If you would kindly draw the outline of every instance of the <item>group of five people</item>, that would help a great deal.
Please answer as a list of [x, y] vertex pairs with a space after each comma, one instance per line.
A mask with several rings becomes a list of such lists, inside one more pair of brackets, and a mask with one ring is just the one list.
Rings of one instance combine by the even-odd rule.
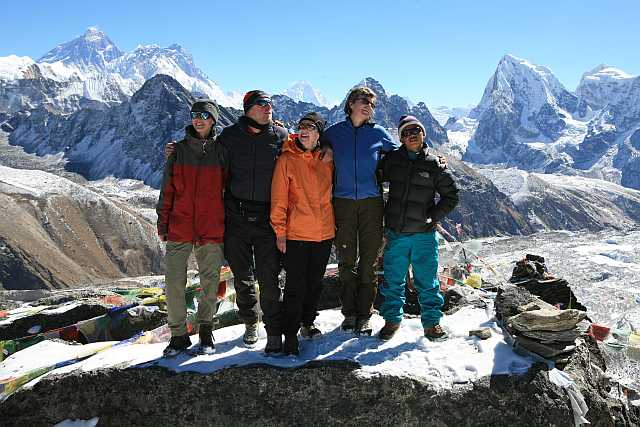
[[[323, 277], [333, 244], [338, 257], [340, 294], [344, 318], [341, 329], [359, 335], [372, 335], [370, 320], [378, 286], [375, 267], [385, 231], [383, 302], [380, 312], [386, 323], [378, 335], [381, 340], [390, 340], [401, 324], [406, 274], [412, 264], [426, 338], [439, 340], [447, 336], [440, 326], [442, 299], [437, 278], [438, 255], [435, 225], [454, 209], [458, 201], [458, 189], [450, 170], [426, 149], [426, 128], [415, 116], [402, 116], [398, 129], [401, 147], [384, 128], [372, 122], [377, 95], [367, 87], [358, 87], [350, 91], [345, 104], [346, 119], [327, 128], [325, 119], [313, 111], [301, 117], [294, 135], [273, 122], [271, 97], [259, 89], [247, 93], [243, 100], [244, 116], [216, 136], [219, 109], [213, 101], [196, 101], [191, 108], [191, 122], [182, 141], [168, 145], [164, 176], [157, 208], [159, 237], [166, 242], [166, 294], [171, 338], [164, 355], [174, 356], [192, 345], [187, 334], [184, 292], [188, 257], [195, 251], [203, 293], [197, 313], [199, 339], [198, 352], [214, 352], [212, 329], [220, 267], [226, 258], [233, 273], [239, 317], [245, 325], [244, 344], [253, 347], [258, 341], [258, 304], [252, 270], [258, 280], [260, 307], [267, 337], [264, 353], [299, 354], [298, 333], [307, 339], [322, 334], [315, 324]], [[282, 256], [286, 274], [284, 289], [278, 282]], [[389, 197], [385, 208], [381, 183], [389, 182]]]

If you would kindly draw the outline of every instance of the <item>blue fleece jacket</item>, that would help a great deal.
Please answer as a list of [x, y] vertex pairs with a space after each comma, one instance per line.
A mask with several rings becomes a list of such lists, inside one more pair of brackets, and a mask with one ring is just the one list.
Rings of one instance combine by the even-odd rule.
[[337, 123], [328, 128], [323, 134], [323, 144], [329, 144], [333, 150], [335, 170], [334, 197], [354, 199], [358, 200], [366, 198], [380, 196], [380, 190], [376, 180], [376, 166], [382, 152], [390, 152], [399, 146], [384, 128], [374, 123], [366, 123], [356, 129], [349, 118], [345, 120]]

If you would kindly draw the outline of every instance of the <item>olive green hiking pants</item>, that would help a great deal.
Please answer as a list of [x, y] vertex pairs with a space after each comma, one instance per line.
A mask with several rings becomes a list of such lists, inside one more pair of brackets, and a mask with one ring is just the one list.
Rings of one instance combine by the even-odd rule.
[[339, 268], [339, 279], [341, 290], [342, 313], [345, 317], [354, 316], [360, 319], [370, 318], [373, 307], [373, 303], [377, 293], [377, 279], [374, 269], [382, 242], [384, 205], [382, 197], [373, 197], [359, 200], [340, 198], [335, 198], [333, 202], [336, 227], [335, 245], [337, 252]]
[[168, 323], [172, 336], [178, 336], [187, 334], [186, 320], [187, 316], [187, 309], [185, 297], [185, 288], [187, 281], [187, 267], [190, 254], [194, 250], [198, 266], [201, 287], [204, 292], [198, 303], [197, 318], [198, 325], [205, 325], [212, 326], [213, 317], [217, 309], [217, 294], [219, 283], [220, 269], [224, 260], [223, 251], [223, 244], [209, 243], [201, 245], [169, 241], [166, 245], [166, 259], [165, 290], [168, 315]]

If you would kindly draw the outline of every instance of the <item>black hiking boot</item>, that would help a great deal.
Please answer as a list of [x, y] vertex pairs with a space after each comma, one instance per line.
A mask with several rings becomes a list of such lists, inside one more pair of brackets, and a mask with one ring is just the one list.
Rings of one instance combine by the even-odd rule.
[[303, 338], [308, 339], [312, 339], [321, 335], [322, 335], [322, 331], [313, 324], [306, 325], [302, 324], [300, 330], [300, 334]]
[[290, 355], [299, 356], [299, 344], [297, 334], [285, 335], [284, 346], [284, 355]]
[[194, 352], [196, 354], [211, 354], [215, 353], [215, 349], [214, 340], [212, 332], [212, 327], [209, 325], [200, 325], [199, 330], [199, 343], [197, 347]]
[[370, 319], [368, 318], [360, 318], [362, 319], [358, 319], [356, 323], [354, 332], [358, 335], [366, 335], [371, 336], [372, 332], [372, 327], [370, 323]]
[[267, 337], [267, 342], [264, 350], [266, 354], [273, 354], [282, 353], [283, 349], [282, 342], [282, 335], [271, 335]]
[[356, 325], [357, 320], [356, 316], [345, 316], [345, 318], [341, 326], [342, 331], [349, 332], [354, 332]]
[[163, 351], [163, 357], [174, 357], [187, 349], [191, 346], [191, 341], [188, 334], [180, 336], [172, 336], [167, 347]]

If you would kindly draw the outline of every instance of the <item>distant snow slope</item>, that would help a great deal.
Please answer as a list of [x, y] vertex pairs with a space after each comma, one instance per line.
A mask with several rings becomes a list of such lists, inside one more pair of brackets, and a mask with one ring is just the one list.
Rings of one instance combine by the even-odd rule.
[[320, 106], [330, 108], [333, 106], [322, 94], [319, 90], [315, 89], [308, 81], [296, 81], [283, 93], [296, 101], [311, 103]]

